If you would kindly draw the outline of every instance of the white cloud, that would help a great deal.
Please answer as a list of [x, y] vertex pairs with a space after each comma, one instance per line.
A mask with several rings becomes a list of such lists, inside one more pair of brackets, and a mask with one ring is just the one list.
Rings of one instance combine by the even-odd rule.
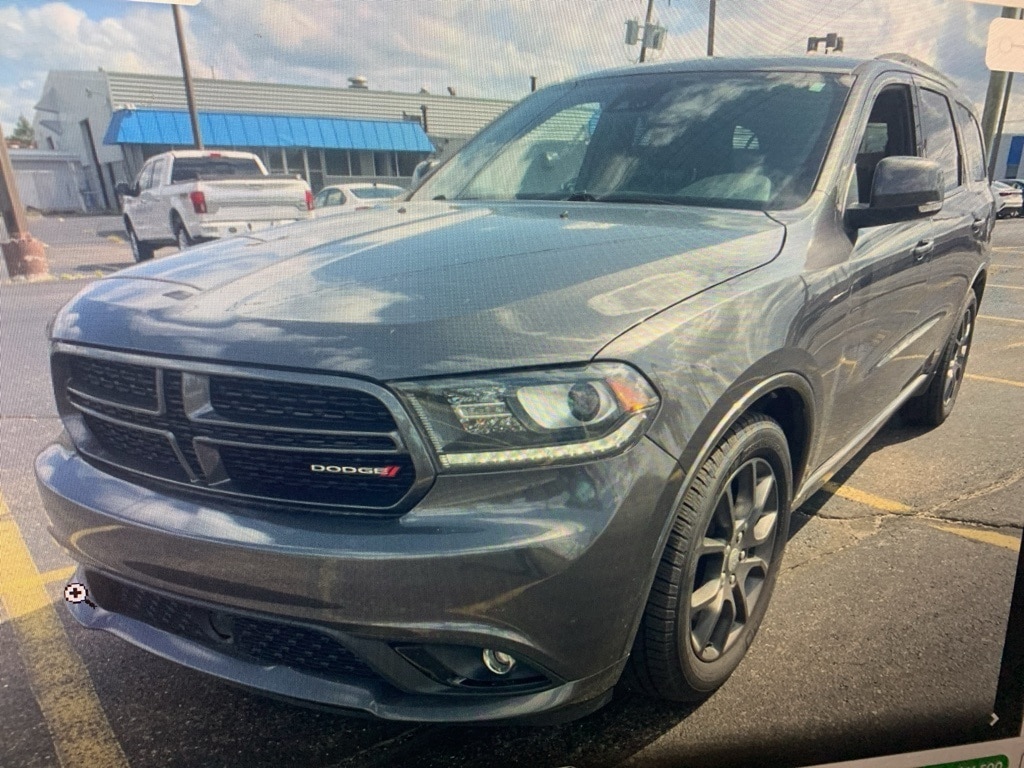
[[[436, 94], [453, 85], [459, 95], [519, 98], [528, 92], [530, 75], [537, 75], [542, 85], [583, 72], [629, 64], [639, 51], [622, 43], [625, 19], [642, 16], [646, 3], [639, 0], [263, 0], [218, 0], [183, 9], [194, 76], [345, 86], [350, 75], [366, 74], [373, 89], [416, 92], [423, 85]], [[983, 49], [987, 25], [999, 8], [943, 0], [727, 0], [717, 4], [716, 53], [720, 55], [803, 55], [807, 37], [835, 31], [845, 38], [847, 55], [870, 56], [892, 50], [910, 53], [952, 75], [980, 103], [987, 80]], [[122, 70], [176, 75], [179, 67], [170, 11], [166, 6], [126, 2], [120, 16], [94, 20], [84, 12], [86, 0], [74, 0], [27, 8], [0, 6], [0, 121], [9, 124], [21, 113], [31, 116], [47, 70], [61, 68]], [[657, 61], [704, 55], [708, 0], [656, 0], [656, 18], [670, 30], [666, 49], [650, 57]], [[1024, 118], [1015, 98], [1013, 116]]]

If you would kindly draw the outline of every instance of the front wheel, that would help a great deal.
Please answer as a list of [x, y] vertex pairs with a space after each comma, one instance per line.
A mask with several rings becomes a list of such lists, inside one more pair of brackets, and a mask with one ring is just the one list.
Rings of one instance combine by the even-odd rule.
[[676, 701], [693, 701], [707, 696], [723, 684], [739, 664], [753, 640], [763, 618], [780, 568], [789, 529], [792, 471], [786, 436], [776, 421], [762, 414], [747, 414], [732, 427], [700, 469], [678, 508], [636, 638], [630, 662], [629, 679], [645, 693]]
[[976, 294], [972, 290], [967, 305], [947, 342], [927, 388], [921, 395], [910, 400], [904, 408], [904, 416], [910, 423], [927, 427], [936, 427], [942, 424], [952, 412], [962, 383], [971, 347], [978, 306]]

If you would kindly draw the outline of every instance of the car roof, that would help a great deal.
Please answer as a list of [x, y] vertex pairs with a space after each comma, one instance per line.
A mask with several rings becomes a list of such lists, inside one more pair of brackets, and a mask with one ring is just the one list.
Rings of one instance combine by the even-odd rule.
[[831, 55], [809, 56], [737, 57], [707, 57], [653, 64], [636, 65], [601, 71], [575, 78], [580, 81], [635, 74], [701, 72], [797, 72], [839, 74], [871, 76], [893, 70], [919, 75], [935, 80], [964, 99], [956, 83], [936, 69], [920, 60], [901, 53], [887, 53], [871, 59]]

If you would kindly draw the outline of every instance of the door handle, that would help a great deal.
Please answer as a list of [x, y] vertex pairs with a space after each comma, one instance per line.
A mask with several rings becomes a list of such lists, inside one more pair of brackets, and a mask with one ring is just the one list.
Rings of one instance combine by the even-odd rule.
[[987, 224], [987, 218], [975, 218], [973, 222], [971, 227], [972, 231], [975, 235], [979, 235], [983, 234]]
[[927, 255], [933, 251], [934, 247], [934, 239], [926, 239], [921, 241], [911, 250], [915, 261], [922, 261]]

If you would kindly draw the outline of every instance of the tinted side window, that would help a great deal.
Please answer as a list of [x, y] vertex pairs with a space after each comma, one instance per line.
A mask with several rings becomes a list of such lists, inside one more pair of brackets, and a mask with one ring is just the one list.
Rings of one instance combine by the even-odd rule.
[[166, 174], [167, 164], [168, 160], [162, 159], [153, 164], [153, 174], [151, 186], [159, 186], [162, 184]]
[[925, 157], [938, 161], [944, 172], [947, 191], [954, 189], [961, 184], [958, 147], [952, 117], [947, 99], [939, 93], [921, 88], [921, 123], [925, 146]]
[[983, 181], [987, 179], [987, 170], [984, 146], [979, 125], [970, 110], [958, 103], [956, 107], [962, 129], [962, 134], [965, 146], [966, 172], [969, 179], [976, 181]]
[[153, 177], [153, 164], [147, 165], [149, 166], [144, 167], [140, 174], [139, 186], [141, 190], [149, 189], [152, 185]]
[[914, 132], [911, 90], [907, 85], [890, 85], [883, 89], [873, 105], [855, 160], [856, 171], [850, 189], [848, 202], [869, 203], [875, 169], [879, 162], [886, 157], [917, 154]]

